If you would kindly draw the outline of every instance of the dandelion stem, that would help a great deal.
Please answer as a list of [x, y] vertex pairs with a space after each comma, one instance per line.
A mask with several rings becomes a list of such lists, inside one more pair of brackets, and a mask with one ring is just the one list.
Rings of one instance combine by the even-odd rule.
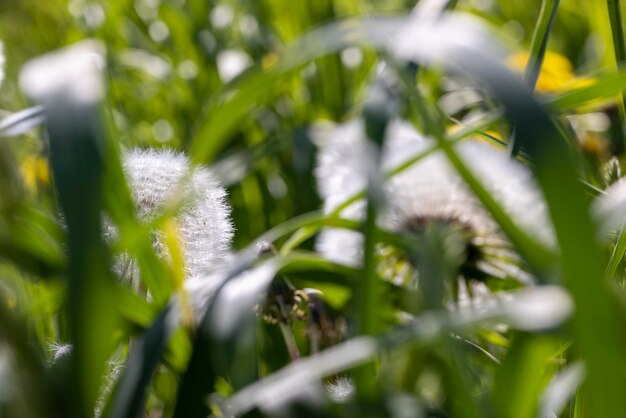
[[[365, 238], [363, 260], [363, 279], [356, 290], [359, 292], [358, 307], [358, 334], [369, 336], [374, 335], [377, 330], [376, 324], [378, 308], [378, 290], [379, 280], [376, 273], [376, 263], [375, 250], [378, 239], [378, 233], [376, 223], [377, 214], [378, 210], [376, 206], [376, 198], [372, 196], [370, 190], [369, 195], [365, 225]], [[357, 390], [358, 394], [364, 399], [373, 397], [376, 392], [376, 372], [374, 364], [370, 362], [360, 366], [354, 371]]]
[[377, 240], [377, 229], [376, 225], [377, 209], [373, 199], [369, 199], [368, 204], [365, 228], [364, 261], [364, 279], [360, 286], [361, 296], [359, 310], [359, 334], [364, 335], [373, 335], [376, 331], [375, 327], [376, 317], [376, 289], [378, 280], [376, 274], [375, 248]]
[[[618, 70], [624, 70], [626, 67], [626, 45], [624, 37], [624, 31], [622, 23], [622, 16], [620, 0], [607, 0], [608, 10], [615, 56]], [[619, 114], [622, 131], [622, 136], [626, 137], [626, 98], [623, 93], [620, 93], [619, 110]]]

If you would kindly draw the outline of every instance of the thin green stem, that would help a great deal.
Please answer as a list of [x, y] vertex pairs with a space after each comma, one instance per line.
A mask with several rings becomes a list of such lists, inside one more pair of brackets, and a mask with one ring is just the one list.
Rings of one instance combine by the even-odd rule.
[[606, 269], [606, 278], [612, 278], [617, 271], [619, 265], [623, 258], [626, 251], [626, 225], [623, 224], [619, 231], [618, 239], [617, 240]]
[[[622, 70], [626, 68], [626, 46], [622, 21], [622, 16], [620, 0], [607, 0], [607, 4], [611, 29], [615, 57], [618, 69]], [[622, 131], [622, 136], [626, 137], [626, 98], [623, 93], [620, 93], [619, 109], [619, 113]]]
[[622, 23], [622, 18], [621, 5], [619, 0], [607, 0], [607, 3], [614, 48], [614, 52], [618, 67], [624, 70], [626, 63], [626, 43], [624, 37], [624, 31]]
[[[554, 22], [559, 5], [560, 0], [543, 0], [539, 16], [532, 36], [528, 60], [525, 70], [524, 81], [532, 91], [535, 89], [547, 47], [549, 35]], [[520, 144], [514, 132], [511, 137], [510, 145], [509, 149], [512, 157], [516, 157], [520, 151]]]
[[364, 276], [359, 288], [361, 294], [359, 310], [359, 335], [373, 335], [376, 331], [376, 314], [377, 310], [376, 303], [377, 286], [378, 279], [376, 275], [375, 246], [378, 240], [376, 223], [377, 211], [376, 203], [373, 202], [374, 198], [368, 199], [367, 212], [365, 226], [364, 263]]
[[409, 94], [411, 109], [415, 116], [420, 117], [426, 133], [432, 135], [440, 149], [446, 156], [452, 165], [483, 204], [489, 210], [495, 221], [499, 224], [503, 231], [532, 265], [542, 268], [546, 268], [554, 262], [554, 254], [541, 243], [529, 236], [516, 225], [504, 211], [500, 205], [486, 190], [455, 151], [453, 145], [447, 137], [444, 128], [432, 115], [419, 91], [414, 86], [412, 80], [409, 80], [400, 64], [392, 58], [387, 56], [385, 61], [393, 68]]
[[[375, 334], [377, 330], [378, 294], [378, 284], [379, 280], [376, 273], [376, 261], [375, 252], [378, 236], [376, 223], [377, 213], [378, 212], [376, 204], [375, 197], [370, 196], [368, 200], [365, 227], [365, 236], [363, 262], [363, 277], [357, 288], [357, 292], [359, 292], [358, 304], [358, 334], [362, 336], [371, 336]], [[360, 366], [354, 371], [357, 388], [359, 395], [365, 399], [375, 395], [376, 391], [376, 373], [374, 364], [370, 362]]]
[[296, 361], [300, 358], [300, 354], [298, 349], [297, 344], [290, 326], [286, 324], [280, 323], [279, 327], [287, 348], [290, 357], [292, 362]]
[[538, 79], [542, 63], [544, 58], [550, 32], [556, 16], [560, 0], [543, 0], [539, 17], [532, 37], [528, 60], [525, 71], [524, 77], [524, 81], [528, 84], [530, 88], [534, 90]]

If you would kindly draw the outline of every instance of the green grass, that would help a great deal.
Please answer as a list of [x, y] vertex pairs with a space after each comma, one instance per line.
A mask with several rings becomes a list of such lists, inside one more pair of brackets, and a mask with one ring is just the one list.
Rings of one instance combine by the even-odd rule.
[[[300, 417], [620, 417], [626, 408], [625, 236], [623, 219], [607, 233], [605, 216], [620, 220], [625, 210], [614, 204], [611, 214], [597, 209], [607, 192], [616, 202], [626, 199], [614, 190], [616, 167], [624, 167], [624, 33], [619, 1], [609, 1], [603, 17], [583, 0], [530, 2], [305, 0], [213, 1], [25, 0], [0, 4], [0, 37], [4, 62], [0, 106], [0, 417], [221, 417], [225, 416]], [[185, 225], [184, 215], [198, 198], [185, 192], [196, 177], [191, 172], [181, 173], [181, 183], [149, 220], [135, 211], [155, 202], [135, 200], [134, 185], [124, 170], [126, 152], [135, 147], [179, 150], [194, 164], [209, 167], [225, 185], [235, 234], [223, 264], [207, 275], [189, 278], [187, 237], [216, 225]], [[89, 67], [73, 45], [88, 38], [101, 65]], [[224, 75], [227, 56], [245, 57], [234, 79]], [[416, 151], [402, 141], [402, 129], [427, 138]], [[132, 256], [133, 282], [120, 271], [120, 255]], [[328, 395], [346, 378], [349, 382], [344, 402]], [[598, 44], [606, 27], [611, 27], [612, 49]], [[528, 53], [524, 66], [507, 58], [515, 52]], [[320, 248], [322, 237], [333, 237], [331, 252]], [[541, 232], [541, 215], [541, 204], [550, 220]], [[115, 225], [117, 233], [106, 237], [107, 225]], [[336, 159], [328, 173], [324, 158]], [[199, 256], [215, 251], [206, 244]], [[204, 182], [200, 194], [213, 190]]]

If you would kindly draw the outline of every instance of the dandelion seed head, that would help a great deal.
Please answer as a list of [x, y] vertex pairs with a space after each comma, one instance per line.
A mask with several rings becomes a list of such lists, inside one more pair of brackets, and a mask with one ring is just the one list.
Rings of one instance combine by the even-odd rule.
[[[468, 227], [478, 236], [487, 236], [499, 233], [497, 225], [452, 166], [441, 151], [437, 151], [392, 178], [389, 182], [389, 190], [394, 211], [404, 219], [453, 219]], [[469, 140], [458, 144], [455, 148], [461, 158], [478, 179], [517, 225], [547, 244], [553, 243], [553, 233], [543, 198], [536, 185], [528, 168], [509, 158], [507, 154], [490, 145], [480, 142]], [[392, 138], [390, 149], [400, 151], [402, 147], [396, 146]]]
[[[338, 126], [325, 125], [317, 127], [312, 133], [313, 139], [320, 147], [315, 175], [318, 180], [319, 190], [324, 202], [324, 212], [329, 213], [333, 211], [347, 199], [365, 188], [367, 184], [367, 172], [371, 168], [367, 166], [368, 156], [372, 151], [368, 148], [368, 142], [360, 138], [363, 127], [360, 120], [354, 120]], [[342, 216], [349, 219], [358, 219], [363, 216], [364, 203], [360, 201], [352, 204], [341, 212]]]
[[[430, 222], [459, 225], [468, 235], [468, 251], [475, 247], [503, 247], [507, 242], [495, 222], [450, 163], [442, 151], [435, 150], [385, 182], [386, 206], [379, 220], [380, 225], [391, 230], [420, 232]], [[455, 150], [471, 171], [517, 225], [546, 244], [554, 243], [553, 232], [544, 201], [527, 167], [511, 158], [503, 151], [482, 142], [467, 140], [456, 145]], [[316, 174], [326, 213], [330, 213], [349, 198], [366, 187], [368, 175], [367, 156], [369, 144], [361, 121], [352, 121], [334, 128], [318, 131], [315, 136], [320, 149]], [[393, 120], [388, 129], [382, 151], [381, 166], [383, 171], [389, 171], [434, 147], [433, 141], [418, 134], [410, 124]], [[336, 262], [352, 266], [361, 264], [363, 235], [352, 231], [326, 230], [319, 235], [316, 247], [321, 254]], [[361, 200], [342, 211], [340, 216], [356, 220], [363, 220], [365, 203]], [[504, 276], [514, 271], [501, 266], [491, 268]], [[505, 250], [491, 250], [494, 257], [498, 258]]]
[[[204, 276], [222, 267], [227, 257], [233, 234], [233, 228], [230, 218], [230, 208], [226, 201], [226, 193], [210, 170], [204, 167], [196, 167], [188, 178], [187, 175], [192, 168], [188, 157], [184, 154], [169, 150], [145, 150], [135, 149], [124, 155], [123, 166], [136, 207], [136, 212], [140, 221], [147, 222], [155, 218], [177, 194], [181, 194], [183, 204], [175, 217], [180, 235], [180, 241], [187, 277]], [[161, 234], [156, 231], [154, 242], [155, 249], [160, 256], [166, 256], [167, 252]], [[132, 260], [127, 256], [122, 255], [116, 264], [116, 271], [129, 274], [128, 267]], [[111, 237], [116, 234], [115, 228], [109, 224], [105, 229], [105, 236]]]
[[338, 264], [344, 265], [357, 268], [362, 264], [363, 254], [363, 236], [360, 232], [337, 228], [324, 228], [319, 235], [315, 245], [318, 252], [326, 256], [327, 259]]

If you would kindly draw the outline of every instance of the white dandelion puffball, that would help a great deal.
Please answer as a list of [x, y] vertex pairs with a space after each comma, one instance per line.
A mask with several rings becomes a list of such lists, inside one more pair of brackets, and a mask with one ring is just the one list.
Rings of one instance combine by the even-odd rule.
[[[140, 221], [147, 222], [158, 216], [175, 194], [182, 192], [183, 203], [175, 217], [180, 235], [180, 243], [187, 278], [209, 275], [223, 266], [227, 258], [233, 234], [233, 228], [230, 218], [230, 208], [226, 200], [226, 192], [209, 169], [201, 166], [193, 168], [188, 158], [185, 154], [170, 150], [136, 149], [125, 154], [123, 158], [123, 167], [136, 208], [136, 212]], [[154, 245], [159, 256], [166, 256], [167, 252], [160, 233], [154, 232]], [[106, 226], [105, 235], [112, 236], [117, 233], [112, 226]], [[116, 265], [118, 272], [124, 266]]]
[[[385, 188], [387, 205], [379, 221], [384, 228], [399, 230], [406, 228], [407, 223], [434, 220], [453, 220], [470, 229], [473, 235], [487, 239], [503, 240], [496, 224], [440, 150], [431, 153], [385, 182]], [[522, 164], [509, 158], [506, 153], [483, 142], [467, 140], [455, 145], [456, 151], [474, 174], [517, 225], [546, 244], [554, 243], [553, 232], [543, 197], [537, 187], [529, 169]], [[371, 168], [367, 166], [370, 143], [366, 137], [362, 120], [354, 120], [332, 128], [319, 129], [313, 133], [320, 150], [315, 173], [326, 214], [330, 213], [356, 193], [365, 189]], [[381, 164], [382, 171], [388, 171], [431, 148], [434, 142], [421, 136], [407, 123], [393, 120], [388, 129], [382, 151]], [[319, 252], [331, 260], [352, 266], [360, 266], [363, 236], [357, 232], [328, 228], [319, 235], [317, 246]], [[356, 220], [363, 220], [365, 203], [361, 199], [340, 212], [341, 217]]]

